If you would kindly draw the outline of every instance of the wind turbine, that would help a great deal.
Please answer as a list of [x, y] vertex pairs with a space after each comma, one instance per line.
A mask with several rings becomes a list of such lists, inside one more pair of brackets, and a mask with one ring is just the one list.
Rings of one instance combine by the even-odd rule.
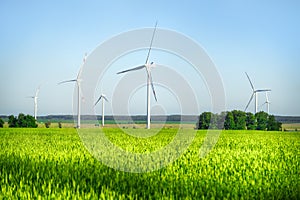
[[78, 95], [78, 99], [77, 116], [77, 128], [80, 128], [80, 114], [81, 106], [80, 108], [81, 104], [81, 89], [80, 85], [82, 80], [80, 77], [83, 65], [85, 64], [87, 56], [87, 53], [85, 53], [85, 55], [83, 59], [83, 62], [80, 68], [80, 70], [78, 74], [76, 79], [69, 80], [63, 81], [57, 84], [61, 84], [69, 82], [76, 82], [77, 84]]
[[258, 94], [256, 93], [263, 92], [271, 91], [271, 89], [255, 89], [247, 73], [245, 72], [248, 79], [250, 83], [251, 87], [253, 91], [253, 92], [247, 105], [245, 109], [245, 111], [246, 111], [248, 107], [254, 96], [255, 96], [255, 106], [254, 110], [256, 114], [257, 112], [258, 96]]
[[102, 99], [102, 127], [104, 127], [104, 118], [105, 120], [104, 115], [104, 104], [106, 100], [108, 103], [108, 100], [104, 94], [101, 94], [97, 101], [96, 102], [94, 106], [96, 106], [98, 102]]
[[269, 109], [270, 103], [267, 92], [265, 92], [266, 97], [266, 101], [260, 106], [262, 106], [266, 104], [266, 108], [268, 115], [269, 113]]
[[151, 74], [151, 67], [152, 69], [155, 65], [153, 62], [149, 63], [149, 59], [150, 53], [152, 46], [153, 41], [157, 26], [157, 21], [154, 29], [151, 40], [150, 45], [146, 59], [145, 64], [137, 67], [122, 71], [117, 73], [118, 74], [119, 74], [131, 71], [139, 70], [145, 68], [147, 73], [147, 124], [146, 128], [149, 129], [150, 129], [150, 92], [150, 85], [151, 85], [154, 97], [157, 102], [156, 94], [155, 91]]
[[36, 121], [37, 118], [37, 105], [38, 95], [40, 90], [40, 86], [39, 86], [36, 91], [35, 96], [31, 96], [28, 98], [33, 98], [34, 100], [34, 117]]

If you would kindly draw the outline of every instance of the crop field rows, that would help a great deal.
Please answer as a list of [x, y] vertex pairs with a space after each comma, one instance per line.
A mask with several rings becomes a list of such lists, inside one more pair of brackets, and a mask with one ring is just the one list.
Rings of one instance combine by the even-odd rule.
[[[217, 143], [211, 152], [204, 158], [199, 158], [199, 150], [206, 135], [206, 131], [197, 131], [196, 136], [193, 142], [176, 161], [163, 168], [152, 172], [142, 173], [131, 173], [120, 171], [106, 166], [90, 155], [81, 141], [75, 129], [70, 128], [32, 129], [5, 128], [0, 130], [0, 199], [28, 199], [32, 198], [63, 199], [162, 199], [293, 199], [300, 199], [300, 157], [299, 153], [300, 145], [300, 132], [233, 131], [223, 131]], [[136, 138], [123, 133], [123, 129], [113, 128], [105, 128], [105, 134], [114, 144], [125, 150], [138, 153], [155, 151], [161, 148], [173, 139], [178, 130], [173, 128], [161, 129], [157, 135], [147, 138]], [[193, 129], [182, 130], [189, 134], [193, 131]], [[131, 128], [129, 131], [138, 131]]]

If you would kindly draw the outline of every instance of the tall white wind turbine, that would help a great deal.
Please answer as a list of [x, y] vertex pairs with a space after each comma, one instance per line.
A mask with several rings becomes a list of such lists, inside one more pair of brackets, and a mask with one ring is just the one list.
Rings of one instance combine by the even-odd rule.
[[28, 98], [33, 98], [34, 100], [34, 117], [36, 121], [37, 118], [37, 114], [38, 104], [37, 106], [38, 102], [38, 95], [40, 90], [40, 86], [39, 86], [36, 91], [35, 96], [31, 96]]
[[145, 68], [147, 73], [147, 127], [145, 128], [150, 129], [150, 92], [150, 86], [151, 84], [153, 94], [156, 101], [157, 101], [156, 95], [155, 91], [151, 74], [151, 68], [155, 67], [155, 65], [153, 62], [149, 63], [149, 59], [150, 53], [152, 46], [153, 41], [157, 26], [157, 22], [156, 22], [154, 30], [152, 36], [149, 49], [148, 52], [145, 64], [137, 67], [119, 72], [116, 74], [119, 74], [131, 71], [139, 70]]
[[105, 119], [104, 116], [105, 118], [104, 113], [104, 107], [105, 109], [104, 104], [106, 100], [108, 103], [108, 100], [104, 94], [101, 94], [100, 96], [94, 105], [95, 106], [96, 106], [98, 102], [102, 99], [102, 127], [104, 127], [104, 121]]
[[69, 80], [63, 81], [57, 84], [61, 84], [69, 82], [76, 82], [77, 86], [78, 95], [78, 99], [77, 116], [77, 128], [80, 128], [80, 117], [81, 113], [80, 115], [81, 105], [81, 88], [80, 86], [82, 79], [80, 78], [83, 65], [85, 64], [87, 56], [87, 53], [86, 53], [83, 59], [83, 62], [81, 66], [78, 74], [76, 79]]
[[258, 93], [260, 92], [264, 92], [271, 91], [271, 89], [255, 89], [247, 73], [245, 72], [248, 79], [250, 83], [252, 90], [253, 91], [249, 101], [245, 109], [245, 111], [246, 111], [254, 96], [255, 96], [255, 102], [254, 113], [257, 113], [258, 97]]

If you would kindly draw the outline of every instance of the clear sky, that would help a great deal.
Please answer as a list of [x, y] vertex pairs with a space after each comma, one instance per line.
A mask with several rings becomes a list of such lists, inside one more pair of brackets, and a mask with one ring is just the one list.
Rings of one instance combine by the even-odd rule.
[[[11, 1], [5, 0], [0, 2], [0, 115], [17, 114], [21, 112], [28, 114], [33, 114], [33, 100], [25, 97], [34, 95], [36, 88], [42, 83], [39, 98], [39, 108], [38, 115], [59, 114], [72, 114], [72, 103], [74, 88], [74, 84], [62, 85], [57, 85], [58, 82], [76, 77], [85, 52], [90, 53], [100, 44], [115, 35], [130, 30], [147, 27], [153, 27], [156, 19], [160, 28], [175, 30], [191, 38], [203, 47], [215, 64], [224, 84], [227, 110], [239, 109], [243, 111], [251, 95], [251, 89], [244, 72], [248, 73], [256, 88], [272, 88], [269, 94], [270, 102], [270, 113], [277, 115], [300, 115], [300, 77], [300, 22], [300, 1], [239, 1], [235, 0], [221, 1], [155, 1], [55, 1]], [[130, 104], [131, 114], [144, 114], [145, 108], [145, 103]], [[140, 91], [130, 99], [137, 102], [141, 101], [138, 97], [146, 93]], [[205, 102], [199, 102], [201, 111], [209, 110]], [[176, 106], [166, 109], [169, 115], [177, 112]], [[266, 100], [262, 93], [259, 97], [259, 106]], [[253, 103], [249, 106], [249, 111], [253, 111]], [[108, 93], [110, 99], [108, 87], [103, 91]], [[108, 114], [112, 113], [108, 107]], [[144, 95], [142, 101], [145, 101]]]

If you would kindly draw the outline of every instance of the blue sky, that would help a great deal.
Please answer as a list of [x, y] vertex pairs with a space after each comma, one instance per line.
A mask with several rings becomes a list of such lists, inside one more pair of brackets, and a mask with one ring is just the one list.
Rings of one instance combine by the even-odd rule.
[[[1, 93], [0, 104], [0, 114], [33, 113], [33, 101], [25, 96], [32, 96], [39, 84], [42, 84], [39, 99], [39, 115], [58, 114], [72, 114], [72, 103], [74, 88], [74, 84], [57, 86], [58, 82], [76, 77], [85, 52], [90, 53], [100, 44], [115, 35], [130, 30], [147, 27], [152, 27], [157, 19], [159, 27], [177, 31], [191, 38], [204, 48], [217, 67], [225, 88], [227, 110], [244, 109], [251, 95], [251, 89], [244, 72], [248, 72], [256, 88], [272, 88], [269, 97], [271, 102], [270, 109], [271, 114], [280, 115], [300, 115], [300, 94], [299, 90], [300, 82], [299, 76], [300, 72], [300, 24], [299, 1], [232, 1], [81, 1], [0, 1], [0, 89]], [[130, 105], [133, 114], [142, 114], [146, 110], [143, 103], [136, 106]], [[209, 110], [209, 103], [200, 102], [200, 111]], [[265, 101], [264, 95], [259, 95], [259, 105]], [[177, 113], [175, 106], [173, 111], [171, 107], [166, 113]], [[144, 98], [132, 97], [137, 102], [146, 100]], [[249, 106], [249, 111], [253, 111], [253, 103]], [[108, 107], [108, 114], [112, 111]]]

